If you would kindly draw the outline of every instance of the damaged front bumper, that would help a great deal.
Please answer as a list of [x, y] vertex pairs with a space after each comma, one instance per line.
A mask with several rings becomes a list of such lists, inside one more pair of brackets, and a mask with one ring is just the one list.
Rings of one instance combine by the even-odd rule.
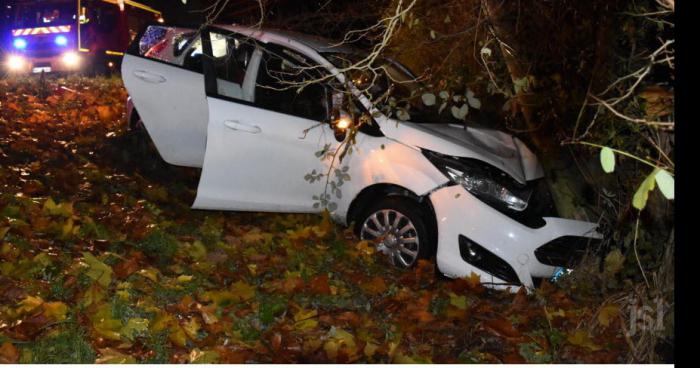
[[431, 193], [430, 198], [435, 211], [438, 229], [437, 265], [441, 273], [451, 277], [461, 277], [468, 276], [473, 272], [481, 277], [481, 282], [496, 288], [507, 288], [512, 286], [523, 285], [529, 288], [534, 287], [536, 278], [547, 278], [552, 276], [558, 267], [572, 267], [578, 255], [582, 254], [591, 242], [603, 238], [596, 230], [597, 224], [588, 222], [552, 217], [544, 217], [542, 225], [536, 228], [528, 226], [498, 211], [475, 197], [458, 184], [441, 188]]

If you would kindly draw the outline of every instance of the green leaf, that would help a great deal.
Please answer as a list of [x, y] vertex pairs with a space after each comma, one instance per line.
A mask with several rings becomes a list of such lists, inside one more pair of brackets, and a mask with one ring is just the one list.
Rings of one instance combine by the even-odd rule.
[[466, 95], [468, 104], [473, 108], [478, 109], [480, 109], [481, 105], [481, 103], [479, 99], [475, 97], [473, 90], [467, 89], [467, 91]]
[[450, 304], [458, 308], [458, 309], [465, 310], [467, 309], [467, 301], [466, 296], [459, 296], [453, 293], [449, 293], [450, 299]]
[[410, 119], [410, 115], [406, 110], [402, 109], [398, 109], [396, 113], [397, 118], [398, 118], [403, 121], [407, 121]]
[[603, 147], [600, 152], [600, 159], [601, 165], [603, 169], [606, 173], [613, 173], [615, 166], [615, 158], [614, 151], [608, 147]]
[[120, 330], [121, 335], [126, 337], [127, 339], [132, 340], [137, 336], [141, 335], [148, 331], [149, 321], [148, 319], [140, 318], [133, 318], [128, 320], [126, 325]]
[[423, 103], [427, 106], [431, 106], [435, 105], [436, 101], [436, 97], [434, 94], [430, 93], [426, 93], [421, 96]]
[[640, 185], [633, 197], [633, 206], [639, 210], [641, 210], [645, 208], [647, 200], [648, 200], [649, 192], [654, 189], [655, 185], [655, 177], [658, 169], [656, 169], [649, 175], [645, 179]]
[[469, 109], [469, 108], [468, 104], [463, 104], [462, 106], [458, 108], [457, 106], [452, 106], [451, 111], [452, 115], [457, 119], [462, 120], [467, 116]]
[[87, 252], [83, 252], [83, 256], [89, 268], [85, 275], [98, 282], [102, 287], [107, 288], [112, 280], [112, 268], [94, 257], [91, 253]]
[[674, 199], [674, 177], [669, 173], [665, 170], [662, 169], [657, 172], [655, 176], [655, 180], [659, 187], [659, 189], [666, 198], [670, 200]]

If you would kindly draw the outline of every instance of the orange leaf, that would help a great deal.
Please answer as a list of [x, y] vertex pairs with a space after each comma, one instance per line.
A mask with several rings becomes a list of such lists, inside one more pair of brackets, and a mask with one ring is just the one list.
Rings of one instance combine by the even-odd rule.
[[0, 364], [13, 364], [18, 362], [19, 356], [19, 352], [17, 348], [13, 344], [9, 342], [4, 342], [0, 347]]
[[309, 291], [314, 294], [330, 294], [331, 291], [329, 285], [329, 279], [327, 275], [319, 275], [310, 280], [309, 287]]

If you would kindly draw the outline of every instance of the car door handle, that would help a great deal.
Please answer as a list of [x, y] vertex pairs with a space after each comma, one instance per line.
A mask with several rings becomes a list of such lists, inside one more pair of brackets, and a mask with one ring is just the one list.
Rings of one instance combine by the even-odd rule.
[[141, 70], [137, 70], [133, 72], [133, 75], [137, 78], [143, 81], [148, 83], [152, 83], [156, 84], [165, 82], [166, 78], [164, 76], [145, 71]]
[[260, 127], [256, 125], [251, 125], [240, 123], [239, 121], [231, 120], [226, 120], [225, 122], [224, 120], [224, 125], [228, 128], [233, 130], [256, 134], [260, 133], [262, 131]]

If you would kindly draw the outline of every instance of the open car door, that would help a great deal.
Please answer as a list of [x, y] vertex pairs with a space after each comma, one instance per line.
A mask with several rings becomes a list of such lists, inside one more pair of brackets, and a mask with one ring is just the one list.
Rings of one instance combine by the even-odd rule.
[[335, 142], [332, 131], [322, 123], [326, 118], [328, 104], [326, 90], [321, 84], [311, 85], [297, 93], [297, 88], [285, 84], [286, 78], [301, 77], [300, 73], [291, 72], [304, 57], [290, 50], [268, 44], [259, 44], [243, 36], [213, 28], [203, 33], [208, 119], [206, 153], [194, 208], [257, 211], [292, 212], [319, 212], [321, 208], [315, 207], [312, 197], [323, 193], [325, 182], [324, 178], [311, 183], [304, 178], [308, 173], [325, 174], [323, 162], [315, 153], [323, 150], [327, 143]]
[[201, 167], [204, 160], [208, 109], [205, 94], [201, 60], [202, 55], [201, 42], [197, 33], [191, 29], [157, 25], [147, 26], [144, 32], [133, 41], [123, 59], [122, 66], [122, 76], [125, 86], [142, 121], [162, 158], [170, 164], [197, 167]]

